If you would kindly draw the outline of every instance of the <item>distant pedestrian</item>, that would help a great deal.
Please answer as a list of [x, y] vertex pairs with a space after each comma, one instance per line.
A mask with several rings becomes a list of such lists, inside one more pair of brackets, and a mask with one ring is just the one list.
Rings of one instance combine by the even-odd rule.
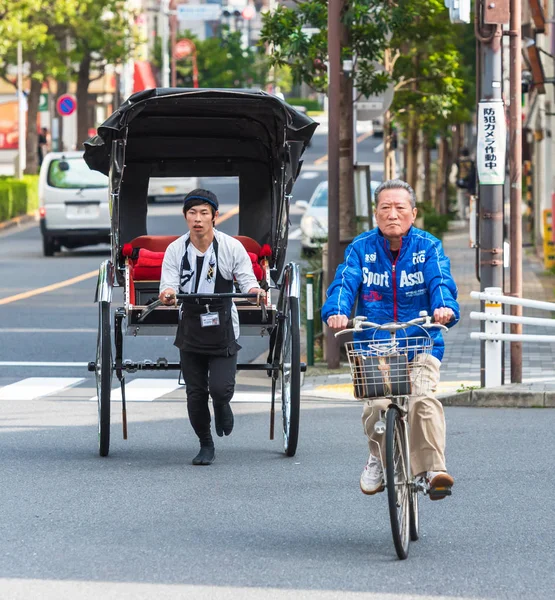
[[466, 189], [470, 195], [475, 195], [476, 181], [476, 175], [475, 162], [471, 157], [468, 148], [463, 148], [457, 162], [457, 167], [458, 171], [457, 176], [457, 187], [461, 189]]
[[38, 163], [39, 171], [42, 164], [45, 155], [48, 151], [48, 130], [46, 127], [42, 127], [38, 135], [37, 151], [38, 153]]

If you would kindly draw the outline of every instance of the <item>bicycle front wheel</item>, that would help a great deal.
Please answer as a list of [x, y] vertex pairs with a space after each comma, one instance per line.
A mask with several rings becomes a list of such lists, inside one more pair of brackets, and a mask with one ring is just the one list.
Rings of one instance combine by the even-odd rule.
[[406, 429], [399, 410], [394, 406], [390, 406], [387, 412], [386, 429], [386, 473], [388, 502], [393, 540], [398, 557], [402, 560], [407, 558], [410, 544], [410, 501], [411, 485], [409, 469], [408, 444], [406, 437]]

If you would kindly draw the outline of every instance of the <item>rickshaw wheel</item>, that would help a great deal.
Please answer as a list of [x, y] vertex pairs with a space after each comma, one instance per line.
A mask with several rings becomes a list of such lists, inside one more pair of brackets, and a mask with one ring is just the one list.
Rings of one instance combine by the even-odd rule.
[[282, 323], [283, 330], [281, 338], [281, 355], [280, 368], [282, 412], [285, 454], [290, 457], [295, 455], [297, 447], [299, 430], [300, 410], [300, 392], [301, 376], [300, 353], [300, 322], [299, 299], [290, 295], [287, 299], [287, 308], [285, 312], [285, 318]]
[[113, 371], [111, 340], [110, 302], [103, 301], [99, 303], [99, 323], [97, 343], [96, 372], [96, 381], [98, 405], [99, 449], [99, 454], [103, 457], [107, 456], [109, 452], [110, 436], [110, 404], [111, 386]]

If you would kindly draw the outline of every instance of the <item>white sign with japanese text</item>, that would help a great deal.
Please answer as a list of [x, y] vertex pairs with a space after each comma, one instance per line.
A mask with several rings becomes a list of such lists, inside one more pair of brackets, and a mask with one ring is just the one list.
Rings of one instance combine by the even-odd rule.
[[502, 100], [495, 101], [480, 101], [478, 109], [478, 130], [477, 143], [476, 166], [480, 185], [499, 185], [505, 182], [506, 175], [505, 168], [506, 146], [506, 125], [504, 105]]

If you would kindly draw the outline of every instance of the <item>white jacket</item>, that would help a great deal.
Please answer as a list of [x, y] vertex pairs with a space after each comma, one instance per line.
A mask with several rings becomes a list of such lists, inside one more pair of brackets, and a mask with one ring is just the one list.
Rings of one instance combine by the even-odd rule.
[[[214, 229], [215, 237], [218, 243], [217, 267], [224, 278], [228, 280], [236, 279], [242, 293], [246, 293], [253, 288], [260, 288], [253, 271], [251, 260], [241, 242], [226, 234]], [[179, 293], [181, 261], [185, 253], [186, 243], [191, 234], [187, 233], [170, 244], [167, 249], [163, 260], [160, 284], [160, 291], [170, 288]], [[232, 308], [232, 316], [235, 339], [239, 338], [240, 331], [238, 314], [234, 302]]]

